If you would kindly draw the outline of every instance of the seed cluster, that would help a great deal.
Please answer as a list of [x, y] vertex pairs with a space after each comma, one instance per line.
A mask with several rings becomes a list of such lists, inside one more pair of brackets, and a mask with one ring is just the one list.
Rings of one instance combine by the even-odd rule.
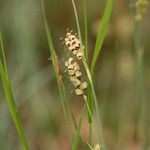
[[145, 14], [146, 14], [148, 7], [148, 0], [137, 0], [135, 4], [136, 8], [136, 16], [135, 17], [136, 21], [140, 22]]
[[83, 99], [86, 100], [87, 100], [87, 97], [85, 93], [87, 88], [87, 82], [83, 82], [82, 79], [82, 74], [79, 63], [77, 62], [80, 61], [82, 58], [83, 54], [81, 50], [81, 45], [79, 39], [75, 36], [77, 35], [72, 34], [73, 31], [67, 31], [66, 38], [65, 36], [64, 42], [67, 48], [67, 50], [69, 50], [71, 56], [68, 59], [65, 63], [65, 65], [67, 68], [67, 73], [69, 77], [70, 80], [75, 88], [75, 94], [79, 96], [83, 96]]
[[72, 54], [77, 55], [75, 56], [79, 59], [82, 59], [83, 54], [82, 53], [80, 45], [81, 47], [81, 45], [79, 40], [76, 36], [71, 33], [74, 31], [69, 31], [71, 32], [67, 32], [65, 40], [65, 44], [67, 48]]

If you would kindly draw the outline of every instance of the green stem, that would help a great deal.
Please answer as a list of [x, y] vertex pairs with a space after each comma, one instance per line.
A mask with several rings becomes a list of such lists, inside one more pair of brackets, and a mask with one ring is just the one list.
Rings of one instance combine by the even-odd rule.
[[105, 150], [105, 145], [103, 135], [102, 127], [100, 118], [99, 114], [100, 116], [100, 113], [98, 105], [96, 96], [94, 87], [92, 79], [89, 68], [88, 69], [88, 65], [86, 61], [85, 55], [83, 49], [83, 45], [81, 35], [80, 27], [78, 17], [76, 8], [74, 0], [72, 0], [72, 4], [74, 9], [75, 16], [77, 28], [79, 36], [79, 41], [80, 39], [82, 53], [84, 54], [83, 57], [83, 64], [86, 71], [87, 75], [91, 88], [93, 95], [94, 101], [95, 103], [96, 113], [98, 125], [99, 129], [100, 127], [100, 132], [98, 132], [99, 134], [99, 142], [102, 147], [103, 150]]
[[67, 99], [65, 93], [64, 85], [62, 84], [60, 80], [60, 76], [56, 60], [56, 52], [55, 52], [52, 40], [50, 31], [48, 25], [45, 13], [44, 4], [43, 0], [41, 0], [42, 13], [43, 17], [44, 25], [47, 37], [48, 43], [49, 48], [52, 60], [54, 70], [57, 82], [58, 87], [61, 100], [61, 102], [65, 118], [68, 131], [68, 134], [71, 145], [73, 144], [71, 131], [71, 127], [68, 115], [67, 111], [68, 113], [66, 106], [65, 108], [66, 104], [65, 106]]
[[107, 0], [107, 2], [104, 12], [104, 14], [99, 24], [99, 29], [96, 41], [94, 52], [91, 66], [91, 74], [93, 79], [94, 75], [94, 71], [95, 67], [98, 57], [100, 54], [102, 45], [105, 38], [107, 32], [110, 19], [111, 15], [112, 15], [112, 11], [114, 6], [115, 0]]
[[9, 78], [8, 74], [8, 70], [7, 69], [5, 55], [3, 43], [1, 33], [0, 36], [0, 44], [1, 46], [3, 59], [4, 65], [3, 64], [0, 58], [0, 75], [2, 80], [2, 84], [4, 89], [5, 94], [8, 106], [9, 109], [16, 128], [18, 132], [19, 136], [24, 147], [24, 150], [28, 150], [28, 146], [27, 142], [23, 129], [21, 121], [17, 108], [12, 92], [12, 91]]
[[89, 58], [88, 54], [89, 56], [88, 51], [88, 26], [87, 13], [88, 8], [87, 7], [87, 0], [84, 0], [84, 26], [85, 32], [84, 30], [85, 36], [85, 54], [87, 62], [90, 60], [88, 60]]
[[[141, 21], [137, 21], [135, 20], [135, 16], [137, 11], [135, 7], [133, 7], [132, 12], [132, 14], [134, 18], [134, 46], [136, 58], [137, 70], [137, 75], [136, 73], [137, 79], [138, 89], [139, 105], [140, 109], [139, 110], [139, 124], [138, 130], [139, 134], [139, 139], [142, 145], [144, 145], [146, 138], [146, 130], [145, 132], [146, 124], [146, 91], [144, 79], [144, 68], [143, 63], [142, 46], [142, 19]], [[134, 5], [136, 1], [132, 0], [131, 1], [133, 5]]]

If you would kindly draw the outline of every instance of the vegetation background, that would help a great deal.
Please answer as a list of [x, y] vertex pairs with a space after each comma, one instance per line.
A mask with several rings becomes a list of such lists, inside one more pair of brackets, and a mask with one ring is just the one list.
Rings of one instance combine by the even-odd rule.
[[[23, 126], [31, 150], [69, 150], [70, 148], [65, 121], [58, 91], [52, 64], [48, 59], [50, 56], [43, 21], [40, 1], [36, 0], [16, 1], [0, 0], [0, 27], [3, 37], [7, 63], [10, 79], [15, 99], [21, 118]], [[141, 37], [142, 39], [141, 45], [143, 61], [144, 97], [143, 101], [140, 101], [138, 81], [143, 80], [140, 78], [137, 79], [137, 71], [136, 52], [134, 49], [134, 22], [135, 16], [132, 15], [133, 3], [129, 0], [118, 0], [115, 4], [108, 31], [104, 41], [100, 56], [96, 66], [94, 83], [98, 100], [101, 110], [101, 115], [103, 123], [103, 130], [105, 139], [108, 149], [113, 150], [144, 150], [140, 142], [145, 143], [144, 149], [150, 150], [150, 121], [149, 116], [150, 110], [149, 108], [150, 104], [149, 99], [150, 95], [149, 91], [150, 87], [150, 53], [149, 49], [150, 45], [150, 31], [149, 24], [150, 10], [148, 10], [142, 21], [141, 29], [142, 33]], [[45, 7], [47, 19], [52, 32], [55, 47], [59, 56], [61, 66], [63, 66], [67, 53], [64, 49], [59, 37], [64, 37], [68, 28], [77, 32], [72, 4], [70, 0], [45, 0]], [[5, 100], [5, 95], [0, 81], [0, 150], [18, 150], [23, 148], [21, 144]], [[88, 24], [89, 46], [89, 56], [91, 60], [98, 30], [99, 22], [103, 14], [106, 0], [88, 0]], [[78, 119], [82, 108], [83, 100], [72, 93], [72, 87], [68, 85], [67, 90], [67, 95], [69, 98], [69, 103], [74, 113], [76, 119]], [[83, 1], [76, 0], [77, 10], [78, 12], [82, 35], [84, 35]], [[83, 121], [83, 125], [81, 131], [81, 137], [86, 141], [88, 136], [88, 126], [87, 117], [85, 116]], [[139, 119], [141, 111], [141, 104], [143, 113], [141, 118], [144, 118], [144, 122], [139, 126]], [[139, 139], [139, 127], [142, 140]], [[75, 130], [72, 123], [73, 134]], [[69, 80], [65, 77], [66, 82]]]

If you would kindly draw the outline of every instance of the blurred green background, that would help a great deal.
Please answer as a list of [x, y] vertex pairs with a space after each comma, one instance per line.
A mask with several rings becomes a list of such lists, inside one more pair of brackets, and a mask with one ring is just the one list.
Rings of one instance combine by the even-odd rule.
[[[9, 72], [13, 89], [15, 99], [20, 113], [26, 135], [31, 149], [34, 150], [70, 150], [64, 116], [61, 105], [51, 61], [48, 60], [49, 56], [49, 51], [43, 23], [41, 8], [39, 0], [11, 0], [0, 0], [0, 28], [3, 36]], [[134, 18], [131, 14], [131, 4], [129, 0], [117, 0], [115, 6], [108, 31], [103, 45], [101, 55], [97, 64], [95, 74], [95, 87], [102, 114], [103, 125], [105, 140], [110, 150], [142, 150], [137, 134], [140, 109], [139, 91], [137, 83], [136, 58], [133, 43], [133, 22]], [[71, 0], [45, 0], [46, 12], [47, 18], [52, 32], [56, 50], [59, 56], [62, 67], [66, 56], [66, 52], [63, 48], [60, 38], [65, 36], [67, 28], [72, 29], [76, 32], [76, 27], [73, 9], [71, 4]], [[142, 41], [145, 88], [145, 106], [144, 110], [145, 122], [141, 128], [144, 128], [143, 136], [146, 137], [146, 144], [145, 149], [150, 150], [150, 121], [149, 117], [150, 111], [149, 107], [150, 103], [149, 99], [150, 95], [149, 91], [150, 89], [150, 53], [149, 49], [150, 45], [149, 38], [150, 40], [150, 10], [148, 9], [143, 21], [142, 32], [143, 30]], [[8, 109], [2, 87], [0, 81], [0, 150], [20, 150], [22, 147]], [[89, 50], [90, 56], [92, 56], [98, 28], [98, 24], [103, 14], [105, 4], [105, 0], [88, 0], [88, 20], [89, 42]], [[81, 109], [82, 100], [73, 94], [71, 89], [68, 85], [67, 94], [69, 98], [70, 106], [73, 110], [77, 119], [80, 113]], [[82, 32], [84, 31], [83, 20], [83, 1], [76, 0]], [[87, 140], [88, 128], [87, 118], [86, 115], [81, 133], [84, 140]]]

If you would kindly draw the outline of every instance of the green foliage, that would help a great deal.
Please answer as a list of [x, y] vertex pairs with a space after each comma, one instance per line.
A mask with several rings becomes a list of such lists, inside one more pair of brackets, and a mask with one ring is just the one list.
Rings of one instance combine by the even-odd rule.
[[107, 32], [110, 19], [110, 18], [112, 14], [113, 7], [115, 2], [115, 0], [107, 0], [107, 2], [104, 12], [103, 16], [99, 24], [99, 28], [98, 33], [96, 40], [96, 41], [93, 57], [91, 67], [91, 72], [93, 78], [94, 75], [94, 71], [97, 60], [99, 55], [100, 55], [101, 49], [105, 36]]
[[0, 74], [2, 82], [3, 87], [5, 94], [8, 106], [9, 109], [16, 128], [18, 132], [20, 138], [23, 144], [24, 148], [24, 150], [28, 150], [28, 146], [27, 142], [23, 129], [19, 114], [15, 102], [12, 91], [8, 74], [6, 61], [5, 56], [5, 54], [3, 42], [1, 32], [0, 35], [0, 45], [2, 52], [2, 54], [3, 62], [0, 57]]

